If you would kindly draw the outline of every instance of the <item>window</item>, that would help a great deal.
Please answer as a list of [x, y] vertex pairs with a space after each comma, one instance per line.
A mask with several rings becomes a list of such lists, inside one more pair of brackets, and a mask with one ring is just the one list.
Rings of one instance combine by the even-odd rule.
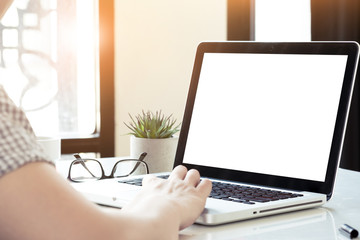
[[[75, 152], [94, 152], [105, 153], [101, 156], [113, 156], [113, 103], [112, 87], [113, 81], [113, 56], [107, 52], [113, 48], [113, 41], [106, 39], [103, 48], [99, 50], [99, 26], [105, 26], [113, 28], [112, 1], [84, 0], [69, 1], [53, 0], [16, 0], [0, 23], [0, 82], [5, 88], [13, 101], [25, 111], [37, 135], [59, 135], [62, 139], [62, 152], [68, 153]], [[100, 73], [101, 60], [106, 58], [106, 64], [104, 73]], [[111, 38], [113, 29], [107, 29], [103, 36]], [[106, 143], [109, 147], [104, 148], [100, 145]], [[101, 87], [103, 83], [107, 87]], [[107, 126], [102, 129], [101, 125]]]
[[310, 0], [255, 0], [255, 41], [311, 41], [311, 21]]
[[311, 41], [311, 0], [228, 0], [228, 40], [244, 40], [267, 41]]
[[11, 97], [26, 113], [37, 135], [59, 135], [65, 138], [69, 136], [88, 135], [95, 132], [96, 118], [96, 85], [98, 77], [96, 31], [96, 2], [92, 0], [62, 1], [50, 0], [46, 1], [16, 1], [2, 22], [1, 66], [2, 83]]

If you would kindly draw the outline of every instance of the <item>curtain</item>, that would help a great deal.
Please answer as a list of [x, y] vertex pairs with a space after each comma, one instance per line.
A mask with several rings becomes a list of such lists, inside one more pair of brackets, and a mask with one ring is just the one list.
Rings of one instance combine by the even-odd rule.
[[[311, 32], [313, 41], [356, 41], [360, 43], [360, 0], [311, 0]], [[340, 167], [353, 170], [360, 171], [360, 156], [359, 152], [360, 148], [359, 109], [359, 78], [360, 72], [358, 69], [354, 90], [353, 99], [351, 105], [349, 116], [347, 129], [344, 142], [343, 151], [340, 164]]]

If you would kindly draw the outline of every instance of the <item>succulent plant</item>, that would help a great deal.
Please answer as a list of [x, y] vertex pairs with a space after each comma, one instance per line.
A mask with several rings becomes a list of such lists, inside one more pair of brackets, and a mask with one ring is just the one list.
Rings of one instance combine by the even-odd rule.
[[141, 114], [139, 114], [134, 117], [129, 114], [131, 120], [128, 124], [124, 122], [124, 123], [131, 131], [129, 134], [139, 138], [149, 138], [153, 139], [164, 138], [169, 138], [179, 131], [181, 123], [176, 125], [176, 119], [172, 119], [172, 114], [166, 117], [161, 111], [156, 111], [156, 113], [149, 111], [145, 112], [144, 109]]

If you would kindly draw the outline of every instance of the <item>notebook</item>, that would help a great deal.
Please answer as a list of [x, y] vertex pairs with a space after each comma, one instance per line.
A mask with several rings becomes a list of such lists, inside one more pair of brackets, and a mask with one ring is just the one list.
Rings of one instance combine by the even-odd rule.
[[[246, 42], [229, 41], [225, 42], [201, 42], [197, 49], [175, 160], [174, 167], [181, 164], [199, 170], [202, 176], [213, 180], [213, 191], [207, 202], [203, 212], [196, 222], [205, 225], [215, 225], [320, 206], [326, 203], [331, 197], [341, 154], [359, 54], [358, 44], [354, 42], [310, 42], [298, 43]], [[108, 179], [89, 183], [76, 183], [72, 185], [95, 203], [111, 206], [121, 207], [133, 198], [139, 189], [136, 179], [132, 181], [133, 185], [124, 183], [123, 179]]]

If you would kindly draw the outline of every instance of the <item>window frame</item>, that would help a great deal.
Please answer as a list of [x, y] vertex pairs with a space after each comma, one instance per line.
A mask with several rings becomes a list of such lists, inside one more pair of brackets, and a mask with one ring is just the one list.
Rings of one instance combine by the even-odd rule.
[[228, 0], [227, 3], [227, 40], [236, 40], [251, 41], [255, 40], [255, 0]]
[[62, 139], [61, 144], [61, 153], [66, 154], [82, 152], [91, 152], [100, 154], [100, 157], [113, 157], [115, 153], [115, 107], [114, 60], [114, 0], [99, 0], [99, 31], [100, 35], [99, 42], [99, 66], [100, 70], [99, 75], [99, 96], [100, 120], [96, 127], [95, 132], [89, 136], [86, 136], [78, 138]]

